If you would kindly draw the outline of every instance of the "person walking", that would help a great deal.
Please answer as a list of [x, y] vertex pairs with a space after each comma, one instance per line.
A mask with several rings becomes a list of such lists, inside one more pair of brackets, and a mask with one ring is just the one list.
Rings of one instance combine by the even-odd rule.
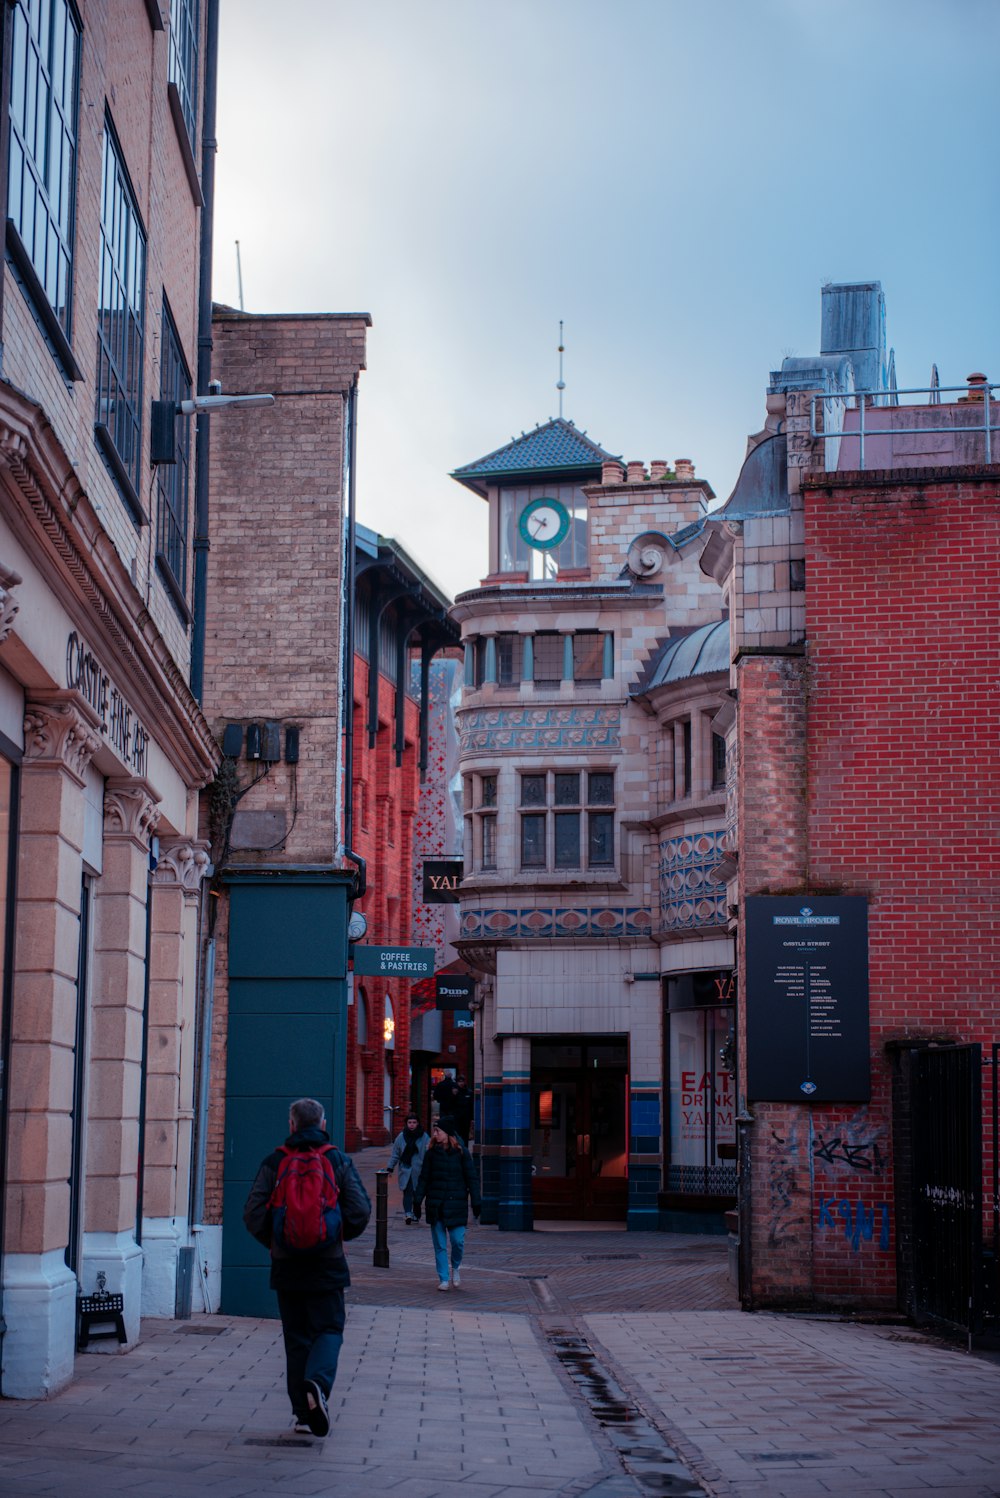
[[[439, 1291], [461, 1286], [460, 1267], [463, 1261], [465, 1236], [470, 1202], [473, 1215], [478, 1221], [481, 1208], [479, 1185], [471, 1155], [459, 1136], [453, 1118], [441, 1117], [433, 1126], [430, 1145], [426, 1153], [413, 1200], [414, 1216], [419, 1221], [422, 1205], [426, 1199], [427, 1220], [431, 1229]], [[449, 1239], [451, 1258], [449, 1281]]]
[[437, 1106], [439, 1117], [453, 1117], [453, 1102], [457, 1089], [457, 1084], [450, 1072], [445, 1072], [432, 1091], [432, 1099]]
[[430, 1139], [418, 1117], [411, 1113], [405, 1120], [403, 1129], [397, 1136], [393, 1144], [387, 1168], [390, 1176], [399, 1165], [399, 1184], [403, 1193], [403, 1202], [406, 1224], [413, 1222], [413, 1197]]
[[470, 1141], [474, 1107], [474, 1097], [468, 1086], [465, 1074], [460, 1072], [456, 1078], [455, 1091], [452, 1101], [451, 1114], [455, 1121], [458, 1135], [468, 1147]]
[[351, 1282], [343, 1244], [365, 1231], [372, 1205], [351, 1160], [331, 1145], [322, 1104], [306, 1097], [291, 1104], [289, 1115], [289, 1134], [285, 1142], [262, 1161], [244, 1207], [244, 1221], [249, 1232], [271, 1252], [270, 1286], [276, 1291], [286, 1357], [286, 1384], [297, 1431], [324, 1437], [330, 1430], [328, 1402], [335, 1378], [345, 1324], [345, 1289]]

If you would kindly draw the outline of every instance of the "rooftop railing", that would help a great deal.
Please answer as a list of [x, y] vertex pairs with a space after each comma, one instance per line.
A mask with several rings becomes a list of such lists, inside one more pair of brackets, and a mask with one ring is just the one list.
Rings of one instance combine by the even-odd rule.
[[[812, 397], [810, 409], [810, 435], [824, 440], [825, 468], [837, 467], [838, 447], [831, 466], [829, 443], [855, 442], [858, 446], [858, 469], [866, 468], [866, 441], [875, 438], [909, 438], [921, 435], [944, 434], [981, 437], [984, 461], [991, 464], [1000, 431], [1000, 404], [994, 396], [1000, 385], [988, 383], [985, 378], [974, 377], [965, 385], [953, 387], [928, 386], [902, 390], [862, 390], [847, 394], [817, 394]], [[907, 421], [887, 419], [889, 411], [899, 409], [902, 396], [924, 396], [930, 414], [927, 423], [911, 424]], [[950, 422], [941, 423], [939, 414], [943, 405], [961, 408]], [[904, 407], [913, 410], [921, 404], [914, 400], [902, 402]], [[941, 399], [949, 394], [956, 394], [954, 403]]]

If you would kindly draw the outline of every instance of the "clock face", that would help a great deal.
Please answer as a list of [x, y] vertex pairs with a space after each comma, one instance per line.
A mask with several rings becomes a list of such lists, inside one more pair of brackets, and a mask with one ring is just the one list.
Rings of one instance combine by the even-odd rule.
[[518, 523], [520, 533], [525, 542], [531, 547], [542, 550], [550, 550], [558, 546], [568, 534], [570, 522], [569, 512], [561, 502], [554, 498], [544, 497], [531, 501], [521, 512]]

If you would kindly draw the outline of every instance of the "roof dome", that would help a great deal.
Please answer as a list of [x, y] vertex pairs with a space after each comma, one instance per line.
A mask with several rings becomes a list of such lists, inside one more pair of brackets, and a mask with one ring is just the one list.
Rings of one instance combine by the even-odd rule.
[[728, 669], [730, 661], [730, 632], [728, 618], [702, 626], [688, 633], [667, 641], [665, 648], [643, 691], [648, 691], [669, 683]]

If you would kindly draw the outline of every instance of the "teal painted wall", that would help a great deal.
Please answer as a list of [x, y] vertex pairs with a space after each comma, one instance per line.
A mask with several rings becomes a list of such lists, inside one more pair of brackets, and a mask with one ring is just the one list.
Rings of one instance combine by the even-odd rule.
[[222, 1277], [223, 1314], [276, 1317], [276, 1299], [268, 1284], [269, 1254], [249, 1236], [242, 1222], [243, 1206], [261, 1160], [287, 1137], [288, 1105], [299, 1096], [313, 1096], [324, 1104], [332, 1141], [342, 1145], [345, 1106], [347, 901], [352, 876], [338, 871], [264, 870], [242, 873], [231, 883], [228, 963], [229, 1001], [227, 1044]]

